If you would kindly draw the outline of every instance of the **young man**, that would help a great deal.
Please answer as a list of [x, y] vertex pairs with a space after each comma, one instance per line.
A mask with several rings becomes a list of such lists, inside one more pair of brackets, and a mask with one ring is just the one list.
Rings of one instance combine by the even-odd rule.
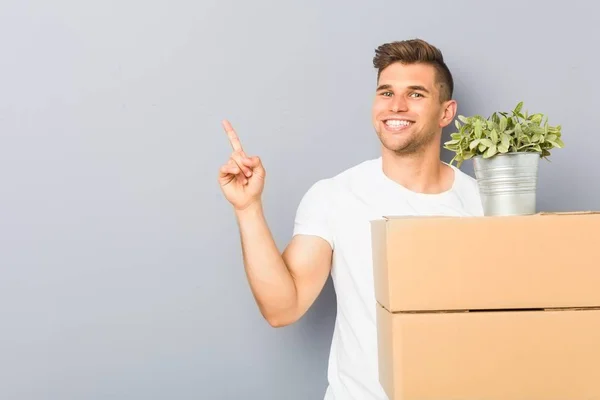
[[279, 253], [264, 217], [260, 200], [266, 174], [259, 158], [246, 156], [235, 132], [228, 122], [223, 123], [233, 148], [232, 158], [220, 169], [219, 180], [224, 195], [233, 206], [240, 229], [244, 263], [249, 283], [261, 313], [273, 327], [287, 326], [302, 317], [320, 293], [331, 272], [337, 298], [337, 315], [329, 359], [328, 382], [325, 400], [382, 400], [387, 398], [378, 381], [377, 338], [370, 233], [370, 221], [386, 215], [443, 215], [460, 216], [483, 215], [478, 189], [474, 179], [440, 160], [442, 128], [453, 122], [457, 105], [453, 98], [453, 79], [438, 49], [422, 40], [408, 40], [385, 44], [377, 48], [373, 63], [378, 72], [377, 85], [372, 108], [372, 122], [381, 143], [381, 157], [363, 162], [333, 177], [316, 182], [303, 197], [297, 210], [293, 238], [283, 253]]

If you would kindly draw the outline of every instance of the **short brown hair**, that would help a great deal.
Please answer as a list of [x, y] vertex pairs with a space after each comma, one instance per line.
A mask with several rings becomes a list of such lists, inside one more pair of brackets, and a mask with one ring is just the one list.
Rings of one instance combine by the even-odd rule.
[[387, 43], [379, 46], [375, 51], [375, 56], [373, 59], [373, 66], [378, 69], [377, 80], [378, 80], [383, 69], [394, 63], [399, 62], [405, 64], [410, 64], [421, 63], [431, 65], [436, 69], [436, 80], [440, 88], [440, 101], [446, 101], [452, 98], [454, 86], [452, 75], [444, 61], [442, 53], [439, 49], [432, 45], [421, 39], [409, 39], [411, 40], [398, 41]]

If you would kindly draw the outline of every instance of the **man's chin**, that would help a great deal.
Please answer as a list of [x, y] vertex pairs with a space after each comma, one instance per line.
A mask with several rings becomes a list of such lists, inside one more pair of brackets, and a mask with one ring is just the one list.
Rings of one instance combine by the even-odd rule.
[[398, 155], [402, 155], [413, 154], [420, 151], [424, 147], [425, 143], [420, 143], [413, 141], [406, 141], [401, 143], [395, 142], [397, 143], [382, 142], [384, 148], [389, 152], [394, 153]]
[[382, 143], [385, 148], [389, 151], [394, 152], [401, 152], [409, 150], [414, 147], [415, 147], [413, 141], [405, 141], [407, 140], [399, 141], [400, 140], [395, 141], [383, 140]]
[[397, 154], [411, 154], [423, 151], [426, 148], [430, 146], [436, 146], [435, 137], [421, 138], [408, 135], [404, 136], [398, 135], [391, 136], [389, 134], [379, 135], [382, 146], [388, 151]]

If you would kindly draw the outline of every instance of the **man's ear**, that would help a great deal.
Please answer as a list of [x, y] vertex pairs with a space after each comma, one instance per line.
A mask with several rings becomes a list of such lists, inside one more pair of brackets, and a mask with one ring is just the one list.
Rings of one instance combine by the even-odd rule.
[[443, 103], [441, 119], [440, 120], [440, 127], [444, 128], [450, 124], [454, 119], [456, 115], [457, 109], [457, 104], [456, 100], [448, 100]]

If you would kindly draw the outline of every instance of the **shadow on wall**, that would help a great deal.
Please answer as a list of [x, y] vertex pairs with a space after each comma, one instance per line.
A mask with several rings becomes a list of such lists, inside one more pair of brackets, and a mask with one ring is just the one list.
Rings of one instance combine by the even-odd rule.
[[327, 360], [329, 355], [335, 322], [337, 305], [333, 283], [330, 276], [321, 293], [313, 305], [302, 318], [290, 327], [290, 340], [298, 351], [323, 357], [322, 364], [319, 364], [319, 368], [323, 368], [321, 376], [325, 377], [327, 373]]
[[[331, 340], [336, 314], [337, 303], [335, 291], [331, 277], [329, 277], [321, 293], [313, 305], [306, 314], [302, 320], [304, 328], [312, 330], [310, 334], [315, 336], [308, 339], [312, 342], [321, 343], [326, 342], [328, 351]], [[315, 338], [319, 338], [324, 340], [315, 340]]]

